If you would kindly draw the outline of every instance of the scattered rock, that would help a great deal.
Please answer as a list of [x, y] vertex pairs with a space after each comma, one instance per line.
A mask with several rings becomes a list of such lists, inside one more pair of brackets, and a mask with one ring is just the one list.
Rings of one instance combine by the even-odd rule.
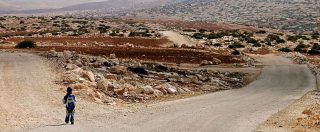
[[95, 82], [95, 78], [93, 73], [91, 72], [93, 71], [83, 71], [83, 77], [87, 78], [89, 81], [94, 82]]
[[209, 65], [209, 62], [206, 60], [202, 60], [204, 61], [201, 61], [200, 65], [202, 66], [207, 65]]
[[153, 90], [152, 86], [151, 86], [147, 85], [149, 86], [144, 86], [143, 89], [145, 94], [153, 94], [154, 92], [154, 88]]
[[112, 59], [116, 59], [117, 58], [115, 54], [110, 54], [109, 58]]
[[168, 88], [167, 89], [169, 94], [176, 94], [177, 92], [177, 91], [174, 87], [170, 87]]
[[114, 66], [110, 68], [109, 71], [110, 73], [117, 74], [123, 74], [127, 73], [127, 68], [123, 66]]
[[222, 63], [222, 61], [217, 58], [214, 58], [211, 60], [213, 66], [214, 65], [218, 65]]
[[106, 73], [104, 77], [107, 79], [113, 80], [117, 80], [117, 76], [115, 74], [107, 73]]
[[78, 65], [73, 64], [70, 64], [66, 65], [66, 70], [74, 70], [80, 67], [76, 66]]
[[71, 84], [70, 87], [76, 90], [88, 89], [90, 87], [83, 85], [85, 84], [78, 83], [76, 84]]
[[111, 85], [111, 82], [105, 79], [106, 80], [101, 80], [97, 82], [97, 88], [104, 91], [112, 91], [115, 89], [108, 86]]

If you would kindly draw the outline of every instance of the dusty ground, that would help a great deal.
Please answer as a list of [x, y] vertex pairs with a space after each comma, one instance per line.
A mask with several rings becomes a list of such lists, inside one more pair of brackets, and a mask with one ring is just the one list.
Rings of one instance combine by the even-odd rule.
[[[25, 131], [31, 128], [42, 127], [46, 126], [49, 127], [57, 127], [63, 123], [65, 111], [64, 106], [62, 103], [62, 99], [65, 93], [63, 92], [62, 87], [54, 83], [57, 74], [50, 68], [50, 64], [46, 62], [40, 57], [35, 55], [22, 53], [6, 53], [0, 52], [0, 71], [1, 69], [0, 79], [0, 131]], [[120, 110], [116, 110], [113, 108], [86, 101], [79, 98], [77, 114], [83, 116], [76, 116], [80, 120], [88, 122], [96, 117], [102, 117], [107, 114], [112, 113], [123, 112]], [[82, 115], [90, 115], [86, 117]]]
[[307, 91], [314, 88], [314, 79], [308, 68], [303, 65], [296, 65], [292, 64], [287, 60], [280, 57], [270, 56], [260, 58], [266, 65], [257, 81], [241, 89], [226, 91], [185, 99], [167, 102], [151, 105], [145, 105], [141, 104], [131, 108], [125, 107], [115, 107], [96, 104], [79, 99], [77, 111], [77, 121], [75, 126], [63, 125], [64, 107], [60, 102], [64, 93], [60, 89], [60, 87], [51, 83], [53, 80], [48, 64], [39, 57], [33, 55], [20, 53], [0, 53], [0, 70], [6, 73], [0, 75], [1, 102], [0, 106], [1, 118], [1, 122], [5, 122], [0, 125], [2, 131], [18, 130], [41, 131], [144, 131], [246, 131], [252, 131], [272, 114], [283, 108], [288, 104], [299, 98]]
[[163, 32], [159, 32], [163, 34], [163, 36], [167, 37], [168, 39], [169, 40], [173, 42], [179, 46], [180, 48], [181, 46], [181, 45], [185, 44], [187, 46], [192, 47], [190, 46], [195, 46], [195, 42], [191, 41], [188, 37], [182, 35], [177, 32], [171, 31], [161, 31]]
[[293, 131], [298, 132], [318, 132], [320, 129], [320, 115], [319, 111], [320, 107], [319, 96], [320, 95], [319, 91], [312, 91], [303, 96], [302, 98], [296, 101], [283, 110], [272, 116], [257, 129], [257, 131], [262, 132], [270, 132], [268, 131], [279, 132]]

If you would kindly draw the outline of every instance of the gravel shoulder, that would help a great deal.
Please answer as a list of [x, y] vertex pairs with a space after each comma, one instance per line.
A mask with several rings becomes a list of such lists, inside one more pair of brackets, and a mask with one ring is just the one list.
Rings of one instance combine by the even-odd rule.
[[291, 104], [287, 107], [284, 109], [273, 115], [265, 122], [260, 125], [257, 130], [259, 132], [271, 132], [269, 131], [278, 132], [285, 132], [289, 131], [302, 132], [318, 132], [320, 128], [319, 124], [320, 120], [320, 115], [319, 111], [320, 107], [319, 103], [319, 95], [320, 95], [319, 91], [313, 91], [309, 92], [300, 99]]

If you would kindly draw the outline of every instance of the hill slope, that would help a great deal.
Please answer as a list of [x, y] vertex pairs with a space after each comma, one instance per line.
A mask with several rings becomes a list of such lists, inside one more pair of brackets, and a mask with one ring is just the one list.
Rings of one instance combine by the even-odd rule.
[[163, 18], [177, 19], [190, 20], [201, 20], [223, 22], [229, 22], [233, 23], [255, 25], [271, 27], [276, 28], [286, 29], [294, 31], [300, 30], [311, 31], [319, 30], [318, 28], [320, 24], [320, 11], [319, 9], [320, 5], [320, 1], [316, 0], [294, 0], [292, 1], [282, 0], [215, 0], [184, 0], [184, 1], [172, 4], [146, 10], [142, 10], [135, 13], [143, 17], [147, 16], [151, 16]]

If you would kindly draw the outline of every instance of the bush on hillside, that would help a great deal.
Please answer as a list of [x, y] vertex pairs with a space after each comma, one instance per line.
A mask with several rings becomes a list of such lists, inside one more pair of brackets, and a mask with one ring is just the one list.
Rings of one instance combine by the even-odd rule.
[[19, 48], [35, 48], [36, 46], [35, 42], [31, 40], [25, 40], [20, 42], [14, 47]]
[[292, 50], [287, 47], [279, 49], [279, 51], [284, 52], [292, 52]]
[[245, 48], [245, 46], [238, 42], [234, 42], [234, 43], [228, 46], [228, 48], [232, 49], [241, 48]]

